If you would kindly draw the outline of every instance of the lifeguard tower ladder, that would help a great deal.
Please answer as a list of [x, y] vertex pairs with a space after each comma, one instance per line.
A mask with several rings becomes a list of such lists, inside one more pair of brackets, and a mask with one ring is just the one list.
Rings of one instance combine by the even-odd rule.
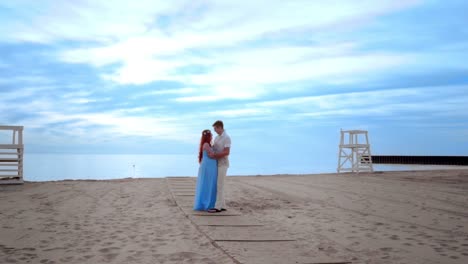
[[344, 172], [373, 172], [373, 168], [370, 147], [368, 136], [368, 132], [365, 130], [341, 130], [341, 136], [339, 148], [338, 163], [337, 173]]
[[12, 139], [11, 144], [4, 144], [0, 139], [0, 184], [23, 184], [23, 153], [24, 149], [23, 142], [23, 126], [0, 126], [0, 132], [7, 131], [12, 131]]

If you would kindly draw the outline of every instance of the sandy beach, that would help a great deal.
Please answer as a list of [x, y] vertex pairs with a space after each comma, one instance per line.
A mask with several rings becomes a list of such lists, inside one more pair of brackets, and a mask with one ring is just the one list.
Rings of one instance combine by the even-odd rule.
[[218, 216], [198, 215], [190, 209], [195, 178], [169, 178], [84, 181], [27, 182], [23, 185], [0, 186], [0, 263], [244, 263], [468, 263], [468, 170], [443, 170], [439, 171], [413, 171], [348, 174], [287, 175], [227, 177], [226, 194], [229, 214]]

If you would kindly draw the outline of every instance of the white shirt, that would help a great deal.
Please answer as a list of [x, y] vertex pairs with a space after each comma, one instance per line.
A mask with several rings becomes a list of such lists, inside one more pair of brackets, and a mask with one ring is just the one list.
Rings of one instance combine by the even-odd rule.
[[[231, 146], [231, 139], [229, 135], [228, 135], [225, 130], [221, 135], [216, 136], [214, 141], [213, 148], [216, 154], [217, 153], [221, 152], [226, 148], [230, 148]], [[218, 166], [224, 166], [229, 167], [229, 161], [228, 156], [226, 156], [219, 159], [218, 160]]]

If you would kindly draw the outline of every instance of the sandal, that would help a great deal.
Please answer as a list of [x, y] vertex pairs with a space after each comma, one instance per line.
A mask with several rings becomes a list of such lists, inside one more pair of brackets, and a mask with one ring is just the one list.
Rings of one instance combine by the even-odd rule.
[[227, 211], [227, 209], [223, 208], [221, 208], [220, 211]]
[[208, 209], [207, 212], [210, 213], [217, 213], [222, 211], [220, 209], [212, 208], [210, 209]]

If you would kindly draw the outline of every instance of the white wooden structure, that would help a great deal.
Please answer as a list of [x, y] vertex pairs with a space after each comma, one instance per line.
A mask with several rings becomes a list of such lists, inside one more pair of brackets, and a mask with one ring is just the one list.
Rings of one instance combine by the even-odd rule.
[[0, 184], [23, 184], [23, 154], [24, 150], [23, 139], [23, 126], [0, 126], [0, 132], [5, 133], [5, 131], [12, 132], [12, 139], [11, 143], [0, 142]]
[[341, 137], [339, 147], [338, 164], [337, 173], [344, 172], [373, 172], [372, 160], [369, 141], [368, 136], [368, 132], [365, 130], [341, 130]]

